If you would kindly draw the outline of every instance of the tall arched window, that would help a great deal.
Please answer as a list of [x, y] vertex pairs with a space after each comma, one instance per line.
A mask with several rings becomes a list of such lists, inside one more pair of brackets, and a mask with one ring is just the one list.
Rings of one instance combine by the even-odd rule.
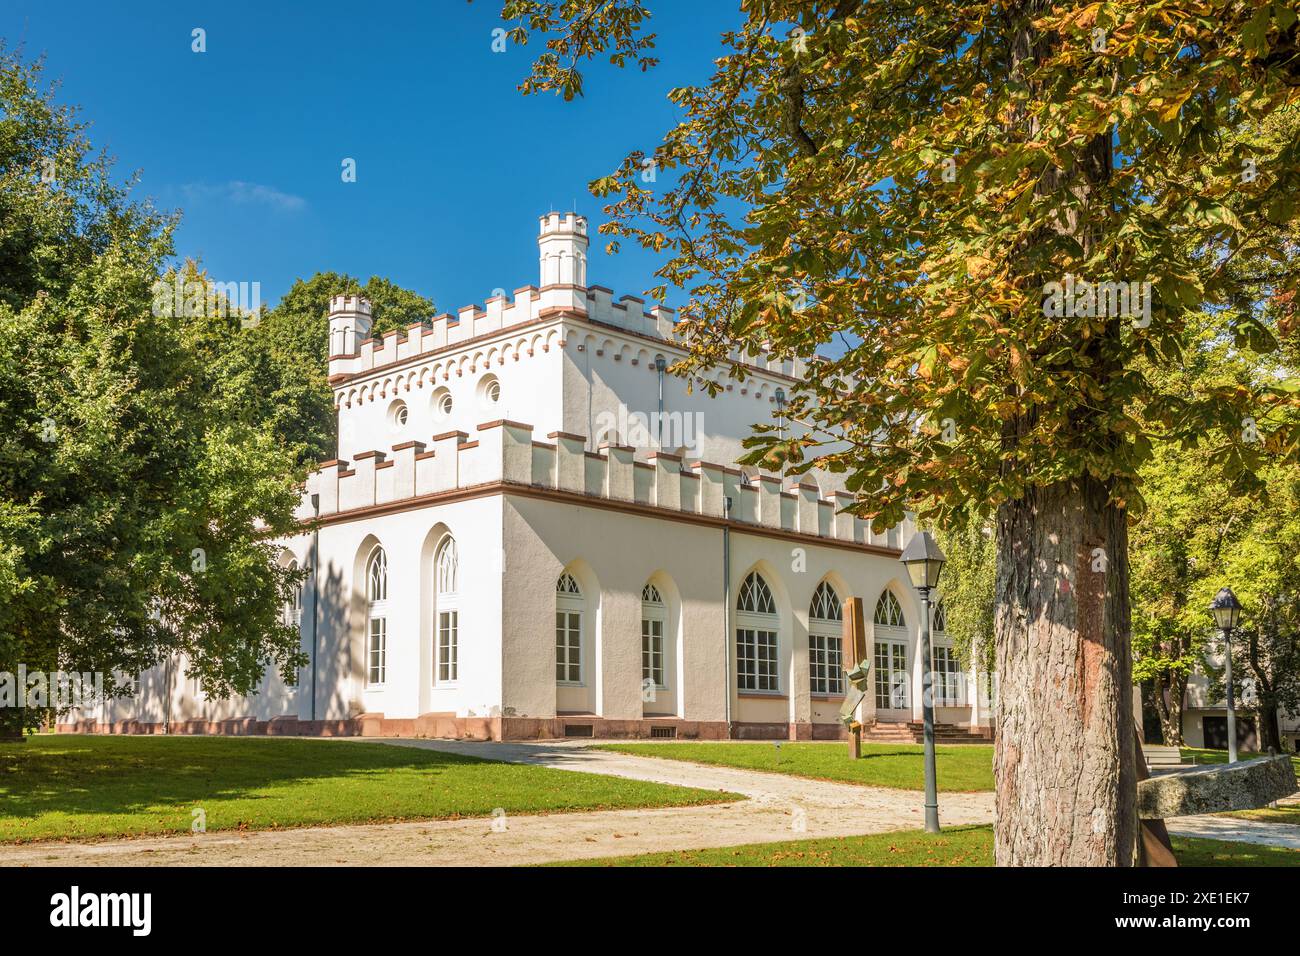
[[758, 572], [751, 572], [742, 583], [737, 604], [736, 650], [737, 686], [740, 691], [779, 692], [778, 633], [778, 622], [775, 603], [769, 587]]
[[376, 545], [367, 563], [366, 580], [368, 605], [367, 618], [367, 686], [377, 687], [386, 683], [386, 658], [388, 599], [387, 558], [382, 547]]
[[964, 681], [946, 625], [946, 613], [943, 602], [939, 601], [934, 605], [931, 649], [934, 702], [936, 706], [962, 706], [964, 702]]
[[665, 638], [666, 608], [661, 594], [655, 585], [648, 583], [642, 589], [642, 655], [643, 689], [652, 691], [665, 688]]
[[452, 535], [447, 535], [440, 545], [435, 558], [435, 584], [437, 623], [437, 639], [436, 682], [440, 684], [455, 683], [458, 679], [458, 633], [459, 621], [458, 598], [458, 557], [456, 543]]
[[873, 616], [874, 632], [875, 697], [877, 710], [908, 709], [909, 687], [906, 628], [902, 609], [897, 598], [887, 589], [879, 599]]
[[838, 595], [828, 581], [822, 581], [814, 592], [809, 611], [809, 659], [810, 693], [837, 696], [844, 694], [842, 652], [843, 611]]
[[[284, 623], [289, 626], [300, 627], [301, 623], [303, 594], [303, 585], [299, 583], [294, 585], [289, 601], [285, 604], [283, 613], [284, 617]], [[290, 560], [286, 567], [288, 571], [296, 572], [299, 566], [296, 560]]]
[[583, 596], [577, 581], [570, 573], [564, 572], [557, 578], [556, 586], [556, 681], [563, 684], [580, 684], [582, 680], [582, 649], [581, 645], [583, 606]]

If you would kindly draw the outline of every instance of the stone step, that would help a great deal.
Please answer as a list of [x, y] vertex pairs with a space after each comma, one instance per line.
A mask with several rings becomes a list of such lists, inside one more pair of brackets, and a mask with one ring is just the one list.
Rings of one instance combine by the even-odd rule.
[[[904, 723], [879, 723], [864, 731], [863, 739], [870, 742], [893, 743], [924, 743], [924, 724], [918, 721], [909, 721]], [[969, 729], [950, 724], [935, 724], [934, 731], [936, 743], [945, 744], [973, 743], [986, 744], [992, 743], [991, 739], [978, 733], [973, 733]]]

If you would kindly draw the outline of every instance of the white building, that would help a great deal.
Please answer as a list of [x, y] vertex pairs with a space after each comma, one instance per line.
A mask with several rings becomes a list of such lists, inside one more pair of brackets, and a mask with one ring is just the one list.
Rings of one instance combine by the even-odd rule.
[[[1196, 748], [1227, 749], [1228, 741], [1226, 698], [1211, 695], [1209, 678], [1198, 670], [1190, 675], [1186, 686], [1181, 714], [1183, 739], [1186, 746]], [[1254, 679], [1248, 676], [1243, 679], [1241, 699], [1235, 701], [1234, 716], [1239, 750], [1256, 752], [1260, 747], [1258, 700]], [[1300, 717], [1281, 709], [1278, 714], [1279, 739], [1284, 750], [1300, 754]], [[1218, 654], [1215, 664], [1221, 666], [1223, 654]]]
[[[338, 410], [338, 455], [310, 476], [298, 515], [318, 529], [283, 542], [283, 560], [312, 570], [296, 614], [310, 663], [292, 688], [269, 674], [260, 693], [236, 700], [206, 701], [185, 678], [183, 664], [143, 676], [138, 698], [105, 706], [95, 729], [150, 732], [242, 732], [459, 736], [496, 739], [577, 736], [838, 738], [844, 689], [841, 654], [842, 608], [853, 597], [864, 606], [874, 681], [859, 716], [879, 737], [906, 738], [922, 712], [917, 653], [920, 604], [898, 559], [911, 522], [880, 535], [841, 509], [853, 499], [828, 475], [791, 482], [734, 465], [753, 425], [780, 416], [783, 394], [799, 387], [802, 365], [734, 354], [748, 375], [742, 383], [715, 369], [716, 397], [663, 370], [686, 353], [674, 339], [673, 312], [586, 282], [587, 224], [583, 217], [553, 213], [540, 219], [540, 283], [375, 340], [367, 301], [342, 295], [331, 303], [329, 372]], [[933, 643], [937, 718], [947, 734], [990, 727], [986, 682], [961, 671], [941, 628]]]

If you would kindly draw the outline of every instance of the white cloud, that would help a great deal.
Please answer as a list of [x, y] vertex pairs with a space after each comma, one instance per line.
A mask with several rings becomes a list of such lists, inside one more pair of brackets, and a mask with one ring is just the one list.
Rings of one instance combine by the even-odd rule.
[[194, 183], [184, 185], [181, 190], [188, 201], [216, 199], [240, 205], [260, 205], [284, 212], [296, 212], [307, 206], [305, 198], [283, 192], [271, 186], [242, 181], [230, 181], [222, 184]]

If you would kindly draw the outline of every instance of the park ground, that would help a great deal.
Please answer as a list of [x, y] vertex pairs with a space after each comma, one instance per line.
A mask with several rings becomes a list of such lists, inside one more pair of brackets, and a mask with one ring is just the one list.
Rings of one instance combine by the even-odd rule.
[[[991, 861], [991, 748], [969, 744], [939, 750], [943, 835], [920, 833], [921, 748], [890, 745], [867, 746], [860, 761], [848, 761], [842, 745], [813, 743], [615, 744], [492, 744], [429, 740], [383, 741], [194, 737], [169, 738], [45, 736], [0, 747], [0, 857], [9, 864], [213, 865], [447, 864], [496, 865], [578, 862], [625, 865], [988, 865]], [[1250, 820], [1230, 820], [1233, 830], [1207, 834], [1231, 839], [1175, 839], [1183, 865], [1249, 866], [1300, 865], [1300, 850], [1268, 843], [1300, 844], [1300, 828]], [[1264, 813], [1296, 816], [1294, 807]]]

